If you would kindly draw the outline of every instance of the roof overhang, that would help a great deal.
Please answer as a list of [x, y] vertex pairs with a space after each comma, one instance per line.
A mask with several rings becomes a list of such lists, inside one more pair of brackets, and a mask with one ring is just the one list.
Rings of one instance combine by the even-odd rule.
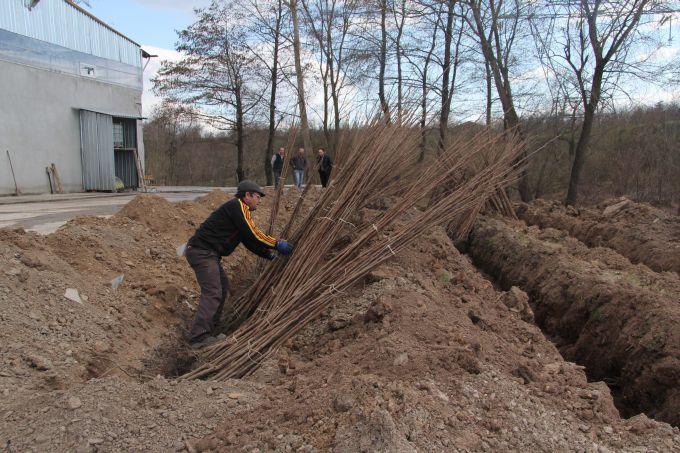
[[113, 117], [119, 118], [132, 119], [143, 120], [148, 118], [141, 115], [137, 115], [123, 114], [109, 111], [90, 109], [92, 108], [82, 108], [74, 107], [75, 110], [80, 111], [87, 111], [107, 115]]
[[84, 14], [92, 19], [119, 36], [141, 48], [141, 45], [131, 39], [103, 21], [92, 14], [71, 0], [62, 0], [80, 12]]

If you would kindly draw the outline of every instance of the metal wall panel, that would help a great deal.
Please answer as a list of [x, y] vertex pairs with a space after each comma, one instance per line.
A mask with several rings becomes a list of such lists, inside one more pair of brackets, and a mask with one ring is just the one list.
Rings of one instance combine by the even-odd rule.
[[111, 116], [81, 109], [80, 113], [81, 133], [81, 153], [83, 172], [83, 190], [91, 190], [112, 191], [116, 188], [114, 178], [115, 172], [113, 138], [113, 124]]
[[123, 135], [124, 143], [123, 147], [128, 148], [137, 148], [136, 127], [136, 119], [125, 119], [123, 122]]
[[134, 151], [129, 149], [123, 150], [115, 150], [115, 175], [122, 180], [126, 188], [131, 188], [136, 189], [138, 186], [138, 180], [135, 162]]
[[143, 134], [143, 122], [140, 120], [136, 120], [137, 134], [136, 133], [137, 147], [137, 151], [139, 159], [142, 172], [142, 176], [146, 174], [145, 165], [145, 152]]
[[29, 11], [26, 0], [0, 0], [0, 28], [19, 34], [62, 46], [67, 48], [135, 66], [141, 68], [141, 53], [139, 45], [104, 25], [64, 0], [42, 0]]
[[[0, 60], [27, 65], [32, 67], [54, 71], [96, 81], [129, 87], [141, 91], [143, 87], [142, 76], [142, 68], [107, 59], [65, 48], [61, 46], [25, 36], [9, 31], [0, 28]], [[91, 67], [94, 71], [93, 75], [84, 74], [83, 67]]]

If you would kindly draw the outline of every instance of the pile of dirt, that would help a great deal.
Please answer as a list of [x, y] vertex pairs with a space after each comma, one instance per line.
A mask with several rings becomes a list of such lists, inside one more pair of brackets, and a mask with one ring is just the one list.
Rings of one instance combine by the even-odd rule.
[[498, 292], [454, 247], [440, 228], [397, 259], [373, 272], [361, 286], [342, 296], [328, 313], [294, 337], [279, 354], [246, 380], [262, 385], [262, 399], [249, 411], [226, 415], [214, 435], [205, 438], [195, 445], [222, 451], [434, 451], [576, 450], [605, 451], [641, 448], [668, 450], [680, 447], [680, 434], [668, 425], [649, 420], [643, 415], [627, 421], [620, 419], [608, 389], [603, 382], [588, 383], [582, 367], [565, 361], [536, 326], [523, 320], [527, 312], [515, 308], [522, 305], [522, 291]]
[[556, 343], [565, 357], [586, 366], [589, 376], [597, 380], [607, 380], [621, 390], [621, 406], [627, 415], [643, 412], [676, 425], [680, 424], [680, 389], [677, 385], [680, 379], [680, 306], [680, 278], [674, 273], [659, 274], [642, 265], [633, 265], [625, 258], [606, 248], [590, 248], [559, 230], [527, 227], [522, 223], [496, 219], [483, 219], [478, 222], [471, 235], [469, 249], [475, 263], [495, 278], [504, 287], [518, 285], [529, 294], [536, 321]]
[[185, 215], [179, 206], [169, 202], [160, 196], [151, 194], [142, 194], [137, 196], [122, 208], [119, 212], [113, 216], [117, 219], [130, 219], [138, 222], [144, 225], [151, 230], [164, 235], [169, 235], [180, 240], [189, 236], [199, 226], [193, 217]]
[[674, 271], [680, 274], [680, 217], [671, 215], [662, 210], [643, 203], [637, 203], [625, 198], [619, 198], [606, 201], [599, 205], [589, 208], [566, 207], [559, 203], [542, 200], [537, 200], [530, 204], [519, 204], [516, 210], [519, 217], [529, 224], [545, 228], [550, 227], [565, 231], [591, 247], [604, 246], [615, 250], [635, 263], [642, 263], [657, 271]]
[[[186, 204], [190, 206], [194, 206], [198, 205], [210, 211], [214, 210], [222, 204], [226, 202], [234, 196], [218, 189], [215, 189], [209, 193], [196, 199], [194, 202], [187, 202]], [[178, 203], [181, 207], [184, 203]]]
[[177, 256], [174, 245], [156, 236], [143, 225], [135, 222], [94, 218], [81, 218], [68, 223], [50, 236], [45, 237], [19, 230], [0, 232], [0, 266], [4, 271], [0, 276], [0, 286], [3, 290], [2, 305], [3, 328], [0, 337], [9, 381], [18, 384], [34, 384], [51, 388], [62, 388], [74, 382], [82, 382], [92, 377], [127, 373], [136, 376], [153, 373], [146, 364], [154, 349], [168, 342], [179, 345], [184, 326], [191, 316], [197, 290], [190, 282], [191, 271], [182, 258]]
[[[216, 193], [199, 202], [166, 205], [153, 197], [138, 201], [137, 208], [108, 219], [80, 218], [45, 237], [20, 231], [0, 230], [0, 394], [4, 395], [0, 416], [0, 445], [9, 450], [70, 451], [129, 450], [162, 451], [327, 451], [570, 450], [595, 451], [642, 450], [669, 451], [680, 448], [680, 431], [642, 416], [622, 421], [604, 382], [588, 383], [582, 367], [565, 361], [532, 321], [526, 295], [516, 288], [500, 293], [452, 245], [442, 229], [435, 230], [396, 259], [372, 272], [362, 283], [339, 295], [334, 307], [303, 330], [251, 377], [222, 383], [170, 380], [189, 365], [193, 354], [182, 346], [181, 335], [195, 308], [198, 292], [192, 270], [174, 249], [193, 232], [188, 221], [198, 224], [225, 196]], [[254, 257], [242, 248], [223, 262], [236, 287], [246, 285]], [[285, 196], [276, 229], [282, 228], [298, 197], [294, 189]], [[271, 196], [254, 214], [259, 225], [266, 224]], [[154, 221], [165, 215], [178, 229]], [[122, 274], [125, 279], [114, 289], [111, 281]], [[313, 193], [305, 204], [308, 209], [317, 194]]]
[[[212, 209], [231, 197], [217, 190], [197, 201], [173, 204], [158, 196], [140, 195], [111, 218], [83, 217], [73, 219], [52, 235], [44, 236], [20, 230], [0, 229], [0, 318], [4, 327], [0, 331], [0, 387], [7, 412], [0, 415], [11, 425], [26, 427], [13, 432], [0, 429], [2, 444], [12, 439], [17, 446], [17, 437], [36, 432], [24, 440], [24, 446], [40, 444], [38, 432], [30, 426], [40, 425], [43, 411], [53, 413], [45, 406], [39, 411], [23, 413], [28, 400], [53, 401], [56, 408], [62, 409], [61, 399], [81, 390], [87, 393], [91, 379], [108, 378], [129, 382], [137, 392], [140, 383], [159, 374], [174, 376], [194, 360], [195, 352], [186, 349], [183, 334], [193, 316], [199, 293], [192, 270], [177, 250]], [[225, 268], [232, 281], [232, 291], [236, 292], [250, 281], [255, 258], [241, 247], [225, 261]], [[268, 205], [264, 202], [264, 209], [255, 213], [256, 221], [262, 224], [268, 216]], [[61, 444], [62, 449], [71, 448], [75, 439], [71, 436]]]

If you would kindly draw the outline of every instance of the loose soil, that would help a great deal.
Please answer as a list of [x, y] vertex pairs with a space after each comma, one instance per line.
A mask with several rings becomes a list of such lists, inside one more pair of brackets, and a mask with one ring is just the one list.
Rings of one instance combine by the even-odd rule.
[[519, 204], [516, 210], [519, 217], [529, 224], [545, 228], [550, 227], [565, 231], [591, 247], [604, 246], [615, 250], [635, 263], [642, 263], [659, 272], [672, 271], [680, 274], [680, 217], [671, 215], [664, 211], [647, 204], [634, 202], [626, 198], [619, 198], [606, 201], [596, 206], [588, 208], [567, 207], [557, 202], [538, 200], [530, 204]]
[[529, 294], [538, 325], [553, 339], [565, 357], [585, 366], [592, 380], [606, 380], [620, 389], [621, 407], [627, 416], [642, 411], [656, 418], [676, 425], [680, 424], [680, 331], [680, 280], [675, 273], [659, 274], [642, 265], [633, 265], [625, 258], [608, 248], [590, 248], [563, 232], [549, 228], [544, 230], [501, 219], [483, 219], [478, 222], [471, 235], [469, 249], [475, 263], [495, 278], [504, 287], [518, 285]]
[[[221, 383], [172, 379], [191, 364], [195, 351], [185, 348], [182, 336], [194, 312], [199, 292], [191, 268], [175, 251], [211, 211], [229, 196], [217, 191], [199, 201], [170, 204], [156, 196], [140, 195], [112, 219], [78, 218], [47, 237], [16, 230], [0, 230], [0, 396], [0, 445], [10, 451], [209, 451], [479, 451], [488, 450], [673, 451], [680, 448], [680, 431], [642, 415], [622, 421], [604, 382], [588, 383], [582, 367], [566, 361], [533, 323], [526, 294], [514, 287], [508, 292], [497, 291], [452, 244], [439, 227], [395, 260], [371, 273], [364, 282], [341, 296], [331, 310], [304, 329], [251, 377]], [[241, 247], [223, 262], [236, 294], [252, 280], [255, 258]], [[278, 231], [298, 198], [293, 190], [283, 200]], [[257, 223], [265, 226], [271, 195], [254, 215]], [[67, 288], [77, 290], [80, 302], [64, 298]], [[122, 274], [125, 278], [114, 291], [111, 281]]]

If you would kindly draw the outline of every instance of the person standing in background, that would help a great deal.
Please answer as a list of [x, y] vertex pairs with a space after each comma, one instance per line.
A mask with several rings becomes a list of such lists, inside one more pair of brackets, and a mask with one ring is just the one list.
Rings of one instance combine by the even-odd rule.
[[307, 161], [304, 148], [299, 148], [297, 155], [292, 158], [291, 162], [293, 169], [293, 173], [296, 187], [301, 189], [304, 178], [305, 170], [307, 165]]
[[277, 153], [272, 156], [271, 161], [274, 178], [275, 187], [278, 187], [280, 177], [282, 172], [285, 155], [285, 147], [280, 147]]
[[318, 169], [320, 177], [322, 187], [327, 187], [328, 181], [330, 177], [333, 165], [331, 158], [326, 153], [324, 148], [319, 148], [317, 157]]

